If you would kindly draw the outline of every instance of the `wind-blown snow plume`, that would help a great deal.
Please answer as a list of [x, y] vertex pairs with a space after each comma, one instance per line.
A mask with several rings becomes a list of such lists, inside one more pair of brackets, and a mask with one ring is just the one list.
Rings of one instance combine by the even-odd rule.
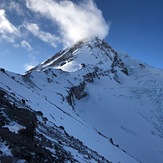
[[77, 41], [81, 39], [87, 38], [93, 36], [97, 36], [102, 39], [106, 37], [108, 33], [109, 29], [109, 26], [105, 21], [103, 17], [102, 13], [97, 7], [93, 1], [94, 0], [82, 1], [78, 3], [73, 3], [72, 1], [66, 0], [57, 1], [55, 0], [26, 0], [26, 6], [31, 10], [34, 12], [38, 13], [48, 18], [59, 26], [60, 31], [61, 39], [64, 44], [64, 45], [69, 46], [73, 44]]

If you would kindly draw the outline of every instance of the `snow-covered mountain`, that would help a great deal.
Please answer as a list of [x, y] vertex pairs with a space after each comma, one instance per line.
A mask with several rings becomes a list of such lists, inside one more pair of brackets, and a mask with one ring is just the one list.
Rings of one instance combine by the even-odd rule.
[[22, 75], [10, 72], [0, 68], [0, 152], [2, 162], [10, 161], [11, 162], [93, 162], [134, 163], [138, 162], [145, 163], [163, 163], [163, 70], [157, 69], [142, 62], [132, 58], [127, 55], [119, 53], [114, 50], [104, 41], [96, 38], [80, 41], [72, 47], [59, 52], [44, 62]]

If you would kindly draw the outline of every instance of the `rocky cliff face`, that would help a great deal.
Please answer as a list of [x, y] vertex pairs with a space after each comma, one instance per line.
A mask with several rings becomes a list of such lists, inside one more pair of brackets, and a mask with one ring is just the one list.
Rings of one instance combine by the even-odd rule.
[[163, 72], [148, 65], [140, 61], [133, 59], [126, 55], [118, 53], [114, 50], [104, 41], [97, 38], [80, 41], [72, 47], [59, 52], [44, 62], [22, 75], [9, 72], [0, 68], [0, 148], [1, 162], [98, 162], [120, 162], [124, 163], [145, 162], [156, 162], [161, 163], [163, 147], [162, 140], [163, 134], [162, 121], [163, 95], [162, 97], [163, 76]]

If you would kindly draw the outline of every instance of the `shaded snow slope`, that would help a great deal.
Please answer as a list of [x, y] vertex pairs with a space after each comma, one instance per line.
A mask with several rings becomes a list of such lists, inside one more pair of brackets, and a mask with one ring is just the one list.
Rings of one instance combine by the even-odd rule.
[[[59, 126], [64, 126], [65, 132], [77, 139], [79, 139], [87, 149], [88, 152], [95, 151], [99, 154], [98, 159], [102, 161], [102, 157], [111, 162], [134, 163], [134, 162], [151, 163], [156, 162], [161, 163], [163, 159], [163, 92], [163, 71], [152, 67], [140, 61], [133, 59], [126, 55], [120, 54], [115, 51], [105, 42], [97, 38], [90, 40], [85, 40], [77, 43], [71, 48], [61, 51], [36, 67], [22, 75], [0, 70], [0, 89], [6, 91], [10, 96], [9, 101], [18, 107], [23, 104], [27, 107], [35, 111], [41, 111], [48, 121], [48, 124]], [[95, 156], [89, 159], [87, 153], [84, 159], [83, 152], [79, 157], [79, 152], [71, 146], [63, 145], [63, 148], [71, 153], [75, 159], [81, 162], [96, 162]], [[55, 141], [52, 135], [44, 133], [49, 140]], [[17, 99], [15, 103], [13, 99]], [[41, 119], [40, 123], [44, 123]]]

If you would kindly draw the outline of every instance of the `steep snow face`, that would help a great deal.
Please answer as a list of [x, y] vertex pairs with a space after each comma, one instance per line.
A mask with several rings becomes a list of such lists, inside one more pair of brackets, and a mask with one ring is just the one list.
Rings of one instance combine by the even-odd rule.
[[[130, 162], [154, 163], [152, 162], [162, 163], [163, 157], [163, 90], [163, 71], [152, 67], [140, 61], [133, 59], [126, 55], [115, 52], [108, 44], [96, 37], [95, 39], [82, 41], [77, 43], [73, 47], [60, 52], [23, 75], [20, 75], [9, 72], [0, 71], [0, 88], [6, 91], [10, 95], [9, 102], [14, 103], [13, 98], [16, 98], [18, 102], [23, 100], [24, 105], [36, 111], [41, 111], [48, 120], [51, 125], [63, 126], [68, 134], [81, 141], [91, 150], [95, 151], [109, 161], [113, 162], [132, 163]], [[67, 146], [63, 147], [74, 155], [74, 158], [81, 162], [81, 155], [75, 150]], [[46, 135], [51, 140], [55, 139], [52, 136]], [[22, 107], [22, 103], [15, 104]], [[83, 160], [87, 161], [82, 157]]]

